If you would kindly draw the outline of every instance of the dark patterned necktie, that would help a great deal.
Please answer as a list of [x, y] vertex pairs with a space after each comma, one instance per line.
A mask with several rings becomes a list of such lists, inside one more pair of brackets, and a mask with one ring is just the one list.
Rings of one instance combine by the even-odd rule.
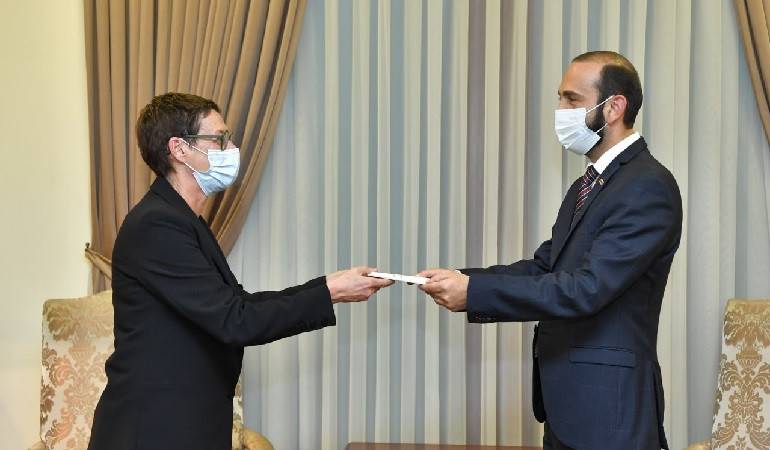
[[575, 214], [577, 214], [580, 210], [584, 204], [592, 188], [594, 182], [599, 174], [593, 166], [594, 165], [589, 165], [587, 168], [582, 180], [578, 194], [576, 203]]

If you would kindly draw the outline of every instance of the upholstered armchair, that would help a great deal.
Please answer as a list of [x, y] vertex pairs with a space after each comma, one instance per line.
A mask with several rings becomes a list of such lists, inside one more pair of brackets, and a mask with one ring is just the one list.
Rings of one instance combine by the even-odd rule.
[[[43, 307], [42, 332], [42, 369], [40, 403], [40, 440], [29, 450], [86, 450], [96, 404], [106, 384], [104, 365], [107, 358], [113, 351], [113, 324], [112, 291], [105, 291], [85, 298], [46, 301]], [[272, 445], [264, 436], [243, 426], [241, 389], [239, 382], [233, 402], [233, 449], [264, 450], [273, 450]]]
[[770, 300], [742, 300], [732, 299], [727, 303], [722, 336], [722, 348], [711, 440], [698, 443], [690, 446], [685, 450], [734, 449], [770, 449], [770, 381]]

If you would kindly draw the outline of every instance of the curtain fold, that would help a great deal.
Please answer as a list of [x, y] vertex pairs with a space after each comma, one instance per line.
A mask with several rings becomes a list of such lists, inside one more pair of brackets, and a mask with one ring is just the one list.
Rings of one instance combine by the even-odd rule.
[[[242, 150], [241, 173], [233, 187], [210, 198], [203, 213], [225, 253], [229, 252], [238, 236], [255, 193], [272, 141], [293, 62], [306, 4], [305, 0], [233, 1], [188, 1], [182, 0], [142, 2], [85, 0], [86, 54], [91, 142], [92, 214], [92, 250], [110, 258], [117, 231], [130, 208], [145, 194], [155, 176], [142, 160], [137, 146], [134, 125], [140, 109], [156, 95], [171, 91], [190, 92], [216, 101]], [[95, 271], [94, 289], [104, 288], [105, 280]]]
[[734, 0], [740, 32], [742, 38], [744, 50], [761, 120], [767, 137], [770, 142], [770, 2], [763, 0]]

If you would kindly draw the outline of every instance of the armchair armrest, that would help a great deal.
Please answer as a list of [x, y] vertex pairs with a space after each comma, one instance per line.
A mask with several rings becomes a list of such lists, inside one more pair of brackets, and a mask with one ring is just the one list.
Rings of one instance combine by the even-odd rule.
[[242, 442], [245, 449], [250, 450], [274, 450], [274, 448], [267, 438], [265, 438], [262, 434], [248, 428], [244, 426], [242, 433]]
[[683, 450], [709, 450], [711, 449], [710, 445], [710, 441], [706, 440], [707, 441], [703, 441], [692, 444], [685, 449]]

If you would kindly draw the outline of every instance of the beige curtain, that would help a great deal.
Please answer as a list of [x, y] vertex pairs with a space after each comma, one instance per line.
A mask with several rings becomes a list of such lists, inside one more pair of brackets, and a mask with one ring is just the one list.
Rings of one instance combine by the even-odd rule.
[[755, 94], [760, 115], [767, 138], [770, 142], [770, 0], [734, 0], [736, 7], [737, 16], [746, 56], [748, 66]]
[[[85, 26], [91, 144], [92, 210], [92, 250], [110, 258], [117, 231], [130, 208], [145, 194], [155, 176], [142, 160], [136, 144], [134, 124], [140, 110], [155, 95], [171, 91], [195, 93], [217, 102], [241, 149], [241, 174], [232, 189], [209, 199], [204, 214], [224, 251], [228, 253], [234, 244], [252, 201], [269, 151], [294, 58], [306, 0], [225, 0], [115, 1], [85, 0]], [[101, 288], [106, 280], [100, 275], [95, 275], [95, 289]]]

